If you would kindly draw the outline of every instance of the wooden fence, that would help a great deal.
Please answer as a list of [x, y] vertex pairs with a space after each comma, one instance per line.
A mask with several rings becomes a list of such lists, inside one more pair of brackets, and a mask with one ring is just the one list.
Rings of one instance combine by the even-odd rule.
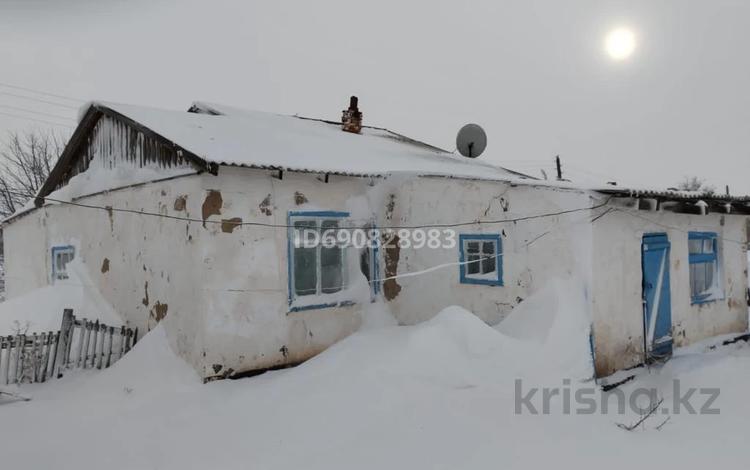
[[61, 330], [47, 332], [0, 337], [0, 383], [45, 382], [48, 378], [62, 377], [65, 370], [72, 368], [108, 368], [129, 351], [138, 339], [138, 330], [123, 327], [112, 327], [96, 321], [92, 322], [85, 319], [76, 319], [71, 309], [64, 309]]

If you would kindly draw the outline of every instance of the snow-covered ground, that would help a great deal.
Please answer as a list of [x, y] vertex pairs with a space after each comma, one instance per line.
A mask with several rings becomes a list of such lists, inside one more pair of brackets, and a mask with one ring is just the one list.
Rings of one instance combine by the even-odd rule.
[[[548, 287], [523, 309], [518, 308], [502, 327], [494, 330], [468, 312], [456, 307], [446, 309], [429, 322], [409, 327], [389, 326], [381, 305], [367, 313], [373, 317], [362, 330], [300, 366], [250, 378], [202, 384], [191, 368], [172, 352], [161, 326], [146, 335], [124, 359], [105, 371], [75, 370], [59, 381], [4, 389], [34, 397], [29, 403], [0, 397], [0, 458], [3, 468], [112, 469], [327, 469], [606, 468], [717, 468], [724, 465], [742, 469], [747, 458], [750, 376], [750, 346], [744, 342], [710, 349], [708, 342], [680, 352], [664, 367], [635, 371], [638, 377], [617, 389], [629, 396], [639, 387], [656, 387], [665, 407], [672, 408], [673, 379], [678, 379], [683, 390], [689, 387], [720, 387], [720, 396], [712, 405], [720, 414], [655, 414], [632, 432], [616, 426], [639, 420], [638, 412], [581, 414], [565, 414], [563, 394], [551, 399], [549, 414], [542, 414], [541, 391], [532, 401], [540, 414], [532, 414], [527, 407], [516, 413], [516, 381], [520, 378], [523, 391], [543, 385], [576, 391], [592, 386], [587, 321], [575, 308], [575, 302], [561, 303], [567, 288], [561, 284]], [[690, 402], [697, 410], [706, 400], [698, 391]], [[562, 305], [550, 311], [550, 301]]]
[[58, 280], [53, 284], [31, 291], [0, 303], [0, 336], [14, 335], [20, 333], [38, 333], [60, 330], [64, 308], [72, 308], [77, 317], [101, 322], [111, 326], [120, 326], [123, 322], [107, 301], [101, 297], [80, 260], [73, 260], [67, 265], [68, 279]]

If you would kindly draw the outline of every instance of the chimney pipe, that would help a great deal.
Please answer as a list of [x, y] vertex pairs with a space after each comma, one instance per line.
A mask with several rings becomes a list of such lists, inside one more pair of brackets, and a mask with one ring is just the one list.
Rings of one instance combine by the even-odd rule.
[[358, 98], [355, 96], [350, 96], [350, 104], [348, 109], [342, 112], [342, 130], [353, 133], [360, 133], [362, 126], [362, 114], [358, 108]]

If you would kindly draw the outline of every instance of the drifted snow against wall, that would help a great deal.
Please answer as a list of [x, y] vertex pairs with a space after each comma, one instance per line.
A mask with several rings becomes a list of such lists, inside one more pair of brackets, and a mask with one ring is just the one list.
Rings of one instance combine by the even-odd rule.
[[[83, 197], [81, 201], [95, 206], [125, 208], [194, 219], [190, 221], [89, 209], [66, 205], [49, 205], [17, 220], [6, 229], [8, 290], [11, 297], [50, 282], [50, 247], [66, 243], [74, 246], [97, 288], [129, 325], [148, 330], [163, 321], [173, 346], [205, 377], [223, 376], [306, 360], [357, 329], [371, 296], [353, 248], [348, 257], [350, 288], [343, 293], [353, 302], [336, 307], [294, 311], [288, 300], [288, 232], [285, 226], [289, 211], [341, 211], [350, 213], [353, 224], [376, 223], [379, 227], [448, 224], [469, 221], [486, 222], [590, 207], [600, 202], [584, 191], [440, 178], [409, 177], [378, 179], [331, 176], [328, 182], [316, 174], [287, 173], [279, 180], [278, 172], [222, 167], [218, 175], [191, 175]], [[414, 324], [428, 319], [447, 305], [462, 305], [490, 324], [498, 323], [517, 305], [555, 279], [574, 279], [593, 317], [597, 368], [601, 375], [636, 364], [643, 358], [640, 251], [642, 233], [665, 230], [658, 224], [674, 225], [681, 230], [668, 231], [672, 245], [673, 324], [676, 344], [683, 345], [714, 334], [745, 330], [747, 323], [743, 289], [748, 279], [740, 245], [723, 244], [724, 300], [699, 306], [690, 305], [685, 230], [714, 230], [726, 238], [745, 237], [745, 218], [661, 213], [648, 213], [655, 223], [615, 212], [597, 218], [607, 207], [516, 222], [472, 224], [454, 228], [457, 234], [500, 234], [503, 243], [503, 286], [461, 284], [458, 270], [459, 248], [393, 248], [380, 251], [380, 279], [396, 276], [384, 283], [381, 293], [400, 324]], [[246, 223], [274, 224], [278, 227], [254, 226]]]
[[[275, 172], [223, 167], [218, 176], [207, 174], [172, 179], [82, 198], [86, 204], [143, 210], [160, 214], [196, 218], [198, 223], [62, 205], [49, 205], [13, 223], [9, 231], [9, 244], [24, 247], [8, 260], [19, 282], [10, 282], [10, 296], [50, 282], [48, 254], [52, 244], [72, 243], [101, 291], [129, 324], [147, 329], [164, 320], [172, 345], [206, 377], [227, 374], [297, 362], [309, 358], [355, 330], [361, 322], [361, 311], [370, 301], [370, 291], [358, 265], [359, 253], [352, 249], [348, 257], [350, 286], [345, 294], [353, 303], [331, 308], [292, 311], [288, 302], [288, 232], [283, 226], [290, 211], [346, 210], [355, 224], [374, 222], [380, 226], [434, 224], [473, 220], [487, 220], [589, 206], [589, 197], [580, 191], [563, 191], [525, 187], [512, 188], [507, 184], [438, 178], [394, 178], [389, 180], [331, 176], [328, 183], [316, 174], [287, 173], [280, 181]], [[577, 248], [591, 239], [584, 212], [575, 217], [554, 217], [531, 222], [459, 227], [457, 233], [498, 233], [503, 237], [505, 286], [478, 286], [459, 283], [458, 248], [400, 248], [398, 260], [390, 260], [394, 253], [381, 253], [380, 278], [395, 274], [393, 285], [399, 289], [386, 292], [391, 309], [401, 324], [412, 324], [429, 318], [446, 306], [457, 304], [471, 309], [488, 323], [497, 323], [517, 304], [552, 277], [577, 276], [588, 286], [589, 261], [585, 250]], [[416, 276], [406, 275], [441, 264], [449, 266]], [[283, 227], [239, 225], [248, 222], [272, 223]], [[30, 244], [25, 233], [39, 234]]]
[[[379, 293], [401, 325], [424, 322], [449, 305], [461, 305], [491, 325], [502, 321], [513, 308], [546, 285], [560, 279], [573, 280], [593, 322], [597, 370], [602, 375], [639, 363], [643, 354], [641, 240], [645, 232], [667, 232], [672, 243], [671, 265], [673, 337], [680, 346], [711, 335], [747, 329], [743, 286], [747, 286], [747, 266], [740, 246], [722, 244], [723, 300], [693, 307], [689, 302], [687, 230], [714, 231], [722, 237], [746, 240], [746, 218], [714, 215], [704, 216], [643, 211], [653, 222], [618, 212], [602, 215], [609, 207], [588, 210], [608, 197], [587, 191], [493, 181], [408, 175], [370, 178], [220, 167], [218, 175], [199, 173], [174, 149], [106, 116], [100, 119], [54, 197], [98, 207], [85, 208], [67, 204], [50, 204], [18, 218], [5, 228], [8, 297], [13, 297], [51, 282], [50, 250], [56, 246], [73, 245], [95, 286], [129, 326], [147, 330], [162, 322], [173, 347], [207, 379], [304, 361], [356, 330], [373, 295], [359, 264], [361, 254], [354, 247], [345, 251], [346, 289], [324, 299], [327, 308], [311, 308], [290, 297], [289, 214], [309, 211], [347, 213], [349, 227], [432, 227], [437, 224], [463, 224], [449, 229], [456, 235], [495, 236], [502, 248], [502, 285], [462, 284], [459, 272], [460, 249], [456, 245], [418, 248], [394, 243], [378, 251], [378, 277], [385, 280]], [[154, 215], [120, 212], [109, 208], [148, 212]]]

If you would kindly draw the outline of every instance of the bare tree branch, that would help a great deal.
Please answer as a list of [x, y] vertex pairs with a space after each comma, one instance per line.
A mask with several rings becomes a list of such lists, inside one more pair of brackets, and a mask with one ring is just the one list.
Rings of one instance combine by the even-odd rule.
[[716, 188], [710, 185], [706, 184], [705, 180], [697, 177], [696, 175], [691, 177], [685, 177], [678, 185], [678, 189], [682, 190], [691, 191], [698, 191], [707, 193], [711, 194], [715, 193]]
[[65, 146], [65, 139], [51, 131], [44, 131], [34, 130], [22, 134], [15, 132], [10, 133], [6, 142], [0, 149], [0, 216], [5, 217], [12, 214], [24, 206], [38, 191], [48, 176], [55, 163]]

